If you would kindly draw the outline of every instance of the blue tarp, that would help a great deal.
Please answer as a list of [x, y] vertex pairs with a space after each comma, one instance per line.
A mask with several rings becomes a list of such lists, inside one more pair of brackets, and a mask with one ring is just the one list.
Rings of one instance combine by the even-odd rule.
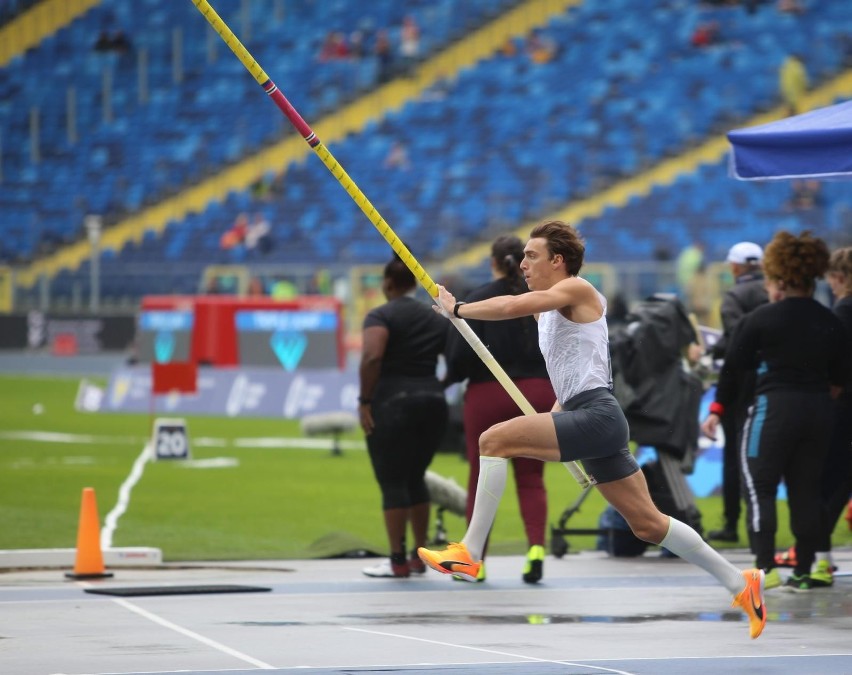
[[729, 169], [732, 176], [741, 180], [767, 180], [801, 178], [839, 178], [852, 179], [852, 100], [769, 123], [731, 131], [727, 136], [732, 146]]

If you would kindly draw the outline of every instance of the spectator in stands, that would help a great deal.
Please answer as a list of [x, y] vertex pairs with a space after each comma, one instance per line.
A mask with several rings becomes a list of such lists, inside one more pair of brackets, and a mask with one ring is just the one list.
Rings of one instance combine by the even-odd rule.
[[248, 250], [256, 250], [261, 254], [265, 255], [271, 251], [272, 247], [272, 241], [270, 231], [270, 226], [268, 221], [262, 212], [255, 213], [251, 224], [247, 226], [245, 237], [245, 245]]
[[224, 250], [230, 250], [242, 245], [245, 240], [249, 224], [248, 215], [240, 212], [231, 228], [224, 233], [220, 239], [220, 248]]
[[355, 30], [350, 34], [348, 43], [349, 45], [349, 54], [350, 58], [357, 61], [366, 56], [366, 48], [364, 32], [360, 30]]
[[221, 284], [219, 276], [215, 275], [208, 278], [204, 291], [207, 294], [213, 295], [226, 294], [227, 290]]
[[265, 285], [261, 278], [255, 276], [250, 279], [247, 291], [247, 295], [251, 297], [262, 297], [266, 295]]
[[448, 408], [441, 383], [436, 376], [437, 358], [444, 350], [450, 325], [426, 304], [415, 299], [416, 278], [397, 255], [384, 268], [382, 287], [387, 303], [368, 312], [363, 324], [361, 361], [359, 368], [360, 391], [358, 411], [361, 425], [366, 437], [369, 456], [382, 496], [382, 506], [390, 553], [390, 558], [364, 569], [363, 574], [372, 577], [403, 577], [425, 573], [425, 566], [413, 552], [409, 555], [406, 538], [410, 524], [415, 548], [426, 545], [430, 510], [430, 495], [425, 482], [425, 474], [444, 435], [448, 419]]
[[787, 205], [788, 210], [797, 211], [804, 211], [812, 209], [819, 205], [820, 193], [820, 188], [821, 184], [818, 180], [796, 179], [791, 182], [791, 195]]
[[252, 183], [249, 189], [253, 198], [264, 201], [269, 200], [272, 194], [275, 178], [273, 172], [268, 172]]
[[94, 51], [108, 52], [111, 48], [111, 41], [109, 33], [107, 30], [102, 30], [99, 34], [93, 46]]
[[719, 21], [706, 21], [698, 24], [695, 29], [690, 39], [692, 46], [698, 48], [704, 48], [718, 44], [721, 40], [721, 31]]
[[119, 29], [113, 33], [111, 40], [111, 49], [120, 54], [124, 54], [128, 52], [132, 49], [132, 45], [126, 33], [123, 30]]
[[508, 37], [503, 44], [500, 49], [500, 54], [506, 57], [512, 57], [516, 56], [518, 52], [518, 48], [515, 39], [511, 37]]
[[[463, 415], [469, 473], [467, 492], [467, 521], [472, 517], [477, 484], [479, 480], [479, 438], [490, 426], [518, 416], [518, 406], [457, 330], [449, 333], [446, 352], [447, 368], [447, 383], [468, 381], [464, 396]], [[498, 322], [469, 320], [470, 326], [537, 412], [549, 412], [556, 399], [538, 343], [537, 323], [532, 316]], [[544, 463], [530, 458], [517, 457], [512, 459], [517, 495], [527, 540], [528, 552], [522, 578], [526, 583], [536, 583], [542, 578], [547, 517], [547, 496], [543, 478]], [[520, 267], [523, 256], [523, 244], [518, 237], [503, 235], [492, 243], [490, 262], [492, 281], [470, 292], [464, 300], [472, 302], [496, 296], [517, 295], [528, 292]], [[486, 568], [482, 565], [478, 580], [484, 580]]]
[[810, 574], [822, 530], [823, 516], [820, 504], [821, 476], [829, 448], [835, 413], [833, 398], [847, 381], [851, 357], [842, 321], [813, 297], [817, 280], [829, 267], [829, 252], [825, 242], [806, 231], [798, 236], [780, 230], [765, 249], [764, 267], [769, 303], [757, 308], [740, 321], [729, 344], [710, 413], [701, 426], [705, 434], [714, 439], [721, 417], [736, 408], [735, 372], [757, 371], [755, 393], [743, 427], [740, 454], [747, 508], [747, 519], [751, 549], [756, 554], [756, 566], [766, 572], [765, 587], [781, 585], [775, 558], [776, 510], [777, 491], [782, 478], [786, 484], [791, 528], [796, 540], [796, 567], [784, 585], [803, 592], [815, 587]]
[[348, 59], [349, 55], [349, 49], [344, 34], [339, 31], [329, 31], [324, 40], [319, 55], [319, 60], [323, 62]]
[[299, 296], [299, 290], [295, 283], [288, 278], [282, 277], [275, 280], [272, 284], [270, 294], [274, 299], [283, 300], [289, 300]]
[[692, 300], [697, 294], [696, 285], [702, 287], [700, 275], [704, 273], [704, 244], [696, 240], [681, 250], [675, 261], [676, 275], [679, 296], [689, 311], [694, 311]]
[[788, 116], [794, 115], [801, 112], [801, 102], [809, 87], [809, 82], [807, 70], [799, 54], [789, 54], [782, 63], [779, 70], [779, 85], [781, 96], [786, 107]]
[[415, 19], [412, 15], [406, 15], [403, 19], [400, 34], [400, 54], [403, 67], [407, 70], [413, 66], [420, 57], [420, 28]]
[[103, 30], [99, 33], [98, 37], [93, 46], [94, 51], [107, 52], [115, 52], [123, 55], [132, 49], [132, 44], [124, 31], [120, 29], [118, 29], [111, 33], [107, 30]]
[[[735, 284], [723, 296], [720, 309], [723, 334], [712, 350], [713, 358], [724, 360], [728, 345], [735, 328], [746, 315], [768, 301], [762, 269], [763, 250], [758, 244], [751, 242], [739, 242], [729, 249], [727, 258]], [[724, 524], [722, 528], [708, 532], [707, 539], [728, 542], [739, 541], [738, 526], [741, 511], [740, 464], [738, 453], [738, 438], [744, 422], [748, 406], [753, 398], [755, 382], [755, 372], [737, 372], [736, 401], [729, 413], [722, 417], [722, 427], [724, 434], [722, 490]]]
[[376, 35], [373, 52], [378, 62], [378, 73], [377, 77], [379, 85], [385, 83], [392, 79], [395, 67], [393, 50], [389, 35], [387, 30], [379, 30]]
[[683, 290], [687, 287], [691, 279], [704, 263], [704, 246], [702, 242], [698, 241], [694, 241], [682, 249], [676, 260], [676, 270], [678, 286]]
[[407, 149], [404, 143], [400, 141], [394, 141], [391, 146], [383, 162], [383, 166], [386, 168], [398, 169], [404, 171], [409, 170], [411, 165]]
[[554, 41], [538, 30], [534, 30], [530, 35], [526, 44], [526, 51], [527, 55], [532, 62], [536, 64], [542, 64], [550, 62], [556, 56], [556, 45]]
[[806, 12], [805, 6], [801, 4], [799, 0], [778, 0], [777, 7], [778, 11], [782, 13], [800, 15]]

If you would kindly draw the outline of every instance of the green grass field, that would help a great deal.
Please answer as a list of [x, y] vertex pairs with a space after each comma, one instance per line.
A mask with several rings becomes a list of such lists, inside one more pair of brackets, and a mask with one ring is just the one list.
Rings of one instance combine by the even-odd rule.
[[[311, 558], [328, 556], [357, 547], [383, 553], [386, 549], [379, 494], [365, 451], [347, 449], [335, 456], [329, 450], [244, 447], [247, 439], [301, 437], [298, 421], [274, 419], [187, 417], [193, 459], [231, 458], [237, 464], [219, 468], [190, 468], [191, 464], [175, 461], [148, 462], [113, 535], [113, 546], [147, 546], [160, 548], [166, 561]], [[5, 520], [0, 531], [0, 549], [75, 547], [82, 488], [95, 488], [101, 523], [117, 502], [120, 489], [150, 434], [150, 416], [79, 413], [73, 409], [78, 379], [0, 376], [0, 506]], [[514, 489], [510, 482], [492, 534], [491, 553], [520, 553], [526, 549]], [[576, 500], [581, 491], [561, 464], [546, 466], [551, 522], [555, 525], [563, 511]], [[567, 525], [572, 528], [595, 528], [605, 502], [593, 491]], [[458, 454], [438, 454], [431, 469], [466, 485], [467, 465]], [[706, 530], [720, 525], [720, 498], [699, 499]], [[778, 548], [791, 545], [786, 504], [779, 506]], [[463, 536], [464, 520], [449, 513], [444, 519], [450, 540]], [[835, 533], [835, 546], [852, 546], [852, 535], [842, 520]], [[571, 552], [595, 547], [594, 537], [568, 537]], [[362, 434], [354, 432], [343, 438], [359, 441]], [[33, 412], [38, 403], [44, 411]], [[32, 432], [43, 434], [34, 440]]]

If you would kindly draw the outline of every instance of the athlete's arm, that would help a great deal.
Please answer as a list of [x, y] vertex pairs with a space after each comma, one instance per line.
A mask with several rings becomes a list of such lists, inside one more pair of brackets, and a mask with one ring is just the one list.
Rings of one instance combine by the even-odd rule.
[[[593, 286], [585, 280], [578, 277], [569, 277], [558, 282], [548, 289], [540, 291], [532, 291], [518, 295], [497, 296], [461, 305], [459, 309], [459, 317], [467, 319], [492, 320], [501, 320], [533, 315], [556, 309], [573, 308], [583, 310], [587, 308], [593, 313], [597, 310], [597, 317], [582, 319], [588, 321], [598, 319], [602, 310], [599, 300]], [[442, 286], [438, 286], [439, 290], [438, 300], [444, 310], [452, 313], [456, 303], [455, 297]]]

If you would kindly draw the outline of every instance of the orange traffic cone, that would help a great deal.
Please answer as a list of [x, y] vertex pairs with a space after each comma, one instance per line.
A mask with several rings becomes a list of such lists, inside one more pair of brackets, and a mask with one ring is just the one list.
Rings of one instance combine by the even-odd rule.
[[90, 579], [112, 577], [112, 573], [106, 573], [100, 543], [100, 528], [94, 488], [83, 488], [82, 501], [78, 528], [77, 547], [74, 571], [66, 573], [66, 577], [74, 579]]

